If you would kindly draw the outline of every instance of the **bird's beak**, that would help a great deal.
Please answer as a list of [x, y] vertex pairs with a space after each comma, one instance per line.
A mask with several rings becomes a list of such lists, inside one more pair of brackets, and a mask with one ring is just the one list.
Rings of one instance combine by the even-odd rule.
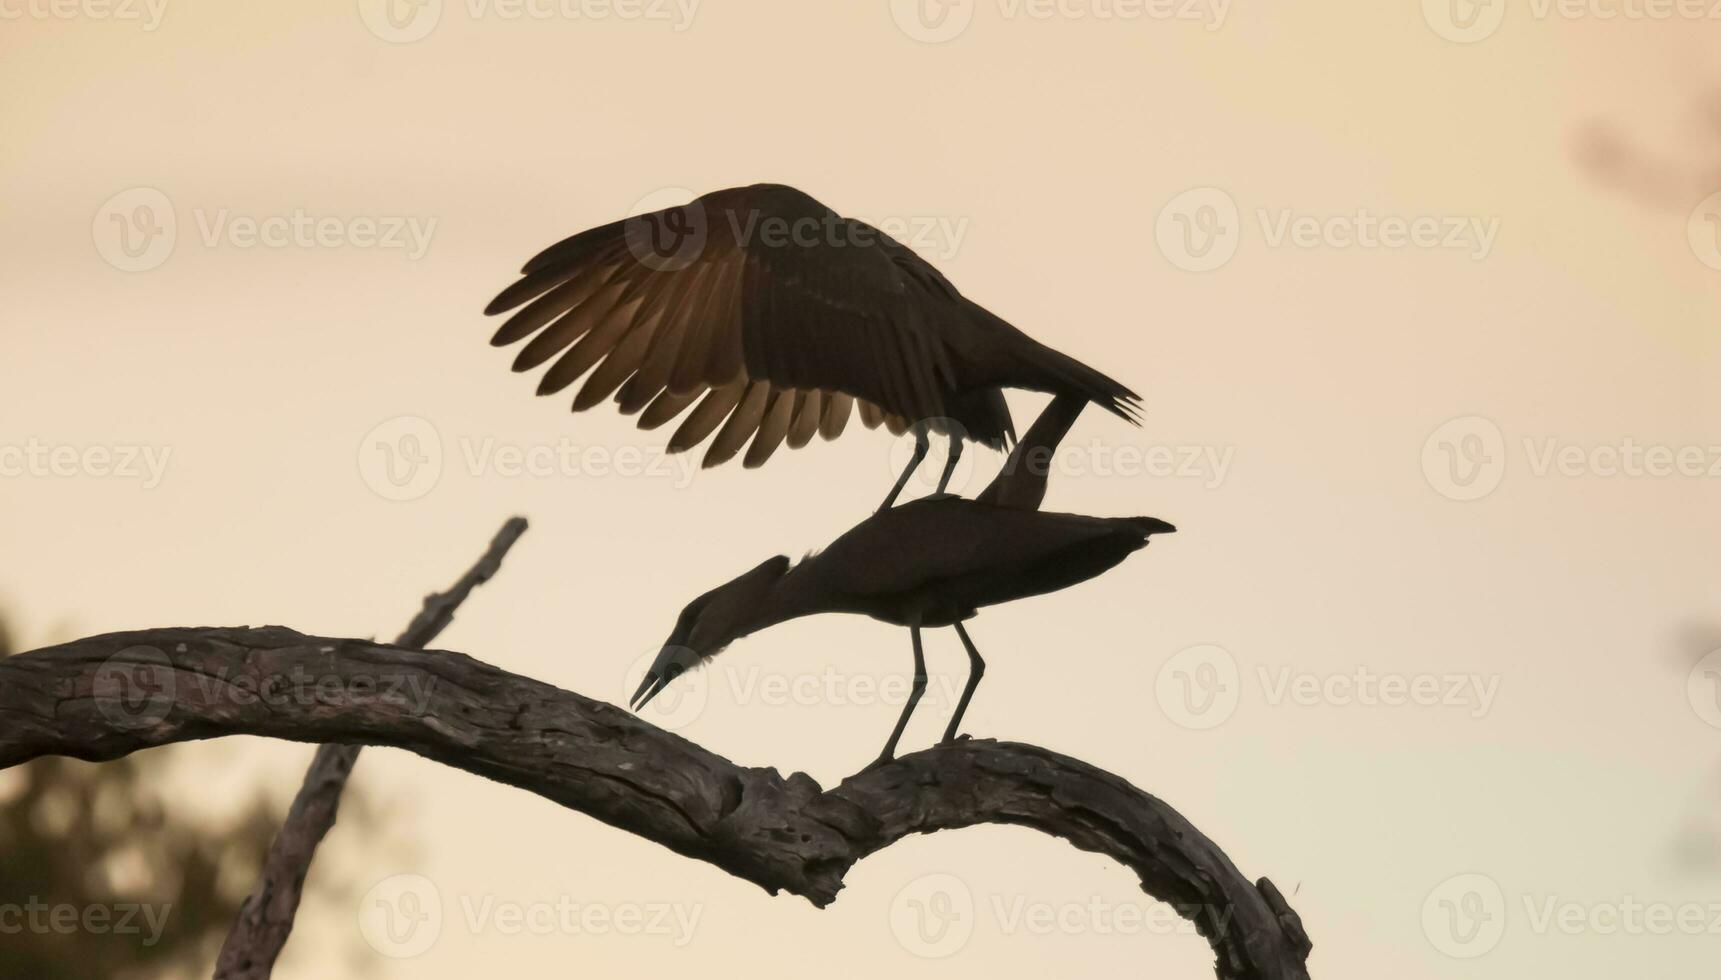
[[697, 663], [697, 656], [688, 648], [671, 645], [663, 648], [646, 674], [630, 702], [630, 708], [637, 713], [641, 710], [674, 679]]
[[646, 675], [630, 702], [630, 708], [637, 713], [643, 709], [669, 682], [669, 678], [659, 673], [655, 670], [650, 670]]

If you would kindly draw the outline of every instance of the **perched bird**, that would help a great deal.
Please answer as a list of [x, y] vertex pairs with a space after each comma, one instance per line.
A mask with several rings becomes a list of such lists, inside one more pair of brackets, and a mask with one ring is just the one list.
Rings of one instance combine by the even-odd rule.
[[519, 372], [556, 360], [539, 382], [538, 394], [558, 393], [591, 371], [572, 402], [578, 412], [613, 397], [624, 414], [640, 413], [639, 428], [653, 430], [687, 413], [667, 445], [671, 452], [687, 451], [715, 433], [702, 465], [717, 466], [745, 450], [746, 467], [762, 466], [783, 442], [798, 449], [818, 434], [833, 440], [843, 431], [856, 402], [863, 424], [917, 435], [913, 458], [884, 503], [890, 507], [927, 454], [929, 430], [949, 436], [950, 454], [937, 491], [944, 493], [966, 439], [1003, 451], [1015, 436], [1003, 388], [1029, 389], [1093, 402], [1134, 423], [1140, 399], [1118, 382], [1035, 340], [963, 295], [927, 261], [867, 223], [840, 215], [801, 191], [783, 185], [763, 184], [715, 191], [684, 205], [592, 228], [552, 245], [524, 264], [521, 278], [498, 295], [484, 311], [492, 315], [519, 308], [496, 332], [491, 343], [504, 347], [530, 338], [513, 363]]
[[1147, 544], [1152, 535], [1176, 531], [1172, 525], [1154, 518], [1099, 518], [1037, 511], [1048, 468], [1034, 463], [1036, 451], [1054, 447], [1081, 409], [1080, 399], [1056, 399], [1020, 444], [999, 479], [977, 500], [937, 495], [880, 511], [797, 565], [780, 555], [688, 603], [631, 702], [637, 712], [678, 675], [717, 655], [733, 641], [785, 621], [821, 613], [857, 613], [911, 629], [915, 674], [910, 696], [876, 764], [889, 761], [926, 684], [921, 629], [952, 625], [970, 657], [970, 676], [943, 737], [953, 739], [986, 666], [963, 625], [983, 607], [1063, 589], [1101, 575]]

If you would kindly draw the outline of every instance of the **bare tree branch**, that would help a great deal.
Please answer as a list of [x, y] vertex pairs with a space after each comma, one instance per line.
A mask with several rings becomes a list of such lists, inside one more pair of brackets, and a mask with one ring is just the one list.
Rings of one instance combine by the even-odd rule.
[[[320, 746], [283, 824], [266, 855], [258, 885], [242, 905], [217, 960], [213, 980], [267, 980], [292, 931], [305, 880], [316, 851], [337, 819], [341, 796], [363, 746], [330, 744]], [[396, 641], [396, 646], [418, 650], [432, 642], [453, 619], [455, 611], [478, 586], [490, 580], [499, 571], [504, 556], [527, 530], [528, 522], [516, 516], [503, 525], [480, 560], [446, 592], [427, 595], [418, 614]]]
[[910, 755], [824, 790], [808, 776], [739, 766], [615, 707], [452, 653], [414, 651], [360, 640], [315, 638], [271, 626], [259, 629], [162, 629], [89, 638], [0, 661], [0, 769], [51, 753], [100, 760], [183, 740], [244, 734], [314, 742], [394, 746], [532, 792], [765, 887], [798, 894], [821, 906], [833, 901], [853, 863], [907, 835], [991, 823], [1032, 827], [1123, 863], [1137, 872], [1145, 892], [1175, 907], [1209, 939], [1221, 980], [1295, 980], [1306, 977], [1309, 942], [1296, 915], [1269, 881], [1247, 881], [1220, 849], [1171, 808], [1112, 774], [1038, 747], [985, 740], [962, 741]]

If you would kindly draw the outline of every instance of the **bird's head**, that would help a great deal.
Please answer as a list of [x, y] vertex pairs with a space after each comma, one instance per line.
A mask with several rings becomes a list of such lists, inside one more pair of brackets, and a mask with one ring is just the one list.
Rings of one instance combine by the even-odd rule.
[[751, 570], [693, 600], [682, 611], [671, 634], [632, 699], [631, 706], [637, 712], [679, 675], [697, 666], [719, 653], [735, 640], [745, 636], [769, 622], [767, 610], [771, 591], [791, 565], [788, 556], [775, 556]]

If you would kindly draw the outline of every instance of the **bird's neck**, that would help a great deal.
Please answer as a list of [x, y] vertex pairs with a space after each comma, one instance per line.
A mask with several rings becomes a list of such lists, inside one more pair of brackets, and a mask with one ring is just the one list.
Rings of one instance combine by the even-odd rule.
[[1037, 510], [1044, 498], [1053, 458], [1059, 445], [1087, 404], [1087, 398], [1065, 394], [1055, 397], [1014, 448], [996, 479], [978, 498], [983, 503], [1016, 509]]
[[814, 581], [815, 570], [809, 567], [810, 562], [803, 562], [793, 567], [764, 592], [754, 604], [743, 635], [751, 634], [794, 619], [836, 610], [829, 600], [829, 596], [821, 592]]

